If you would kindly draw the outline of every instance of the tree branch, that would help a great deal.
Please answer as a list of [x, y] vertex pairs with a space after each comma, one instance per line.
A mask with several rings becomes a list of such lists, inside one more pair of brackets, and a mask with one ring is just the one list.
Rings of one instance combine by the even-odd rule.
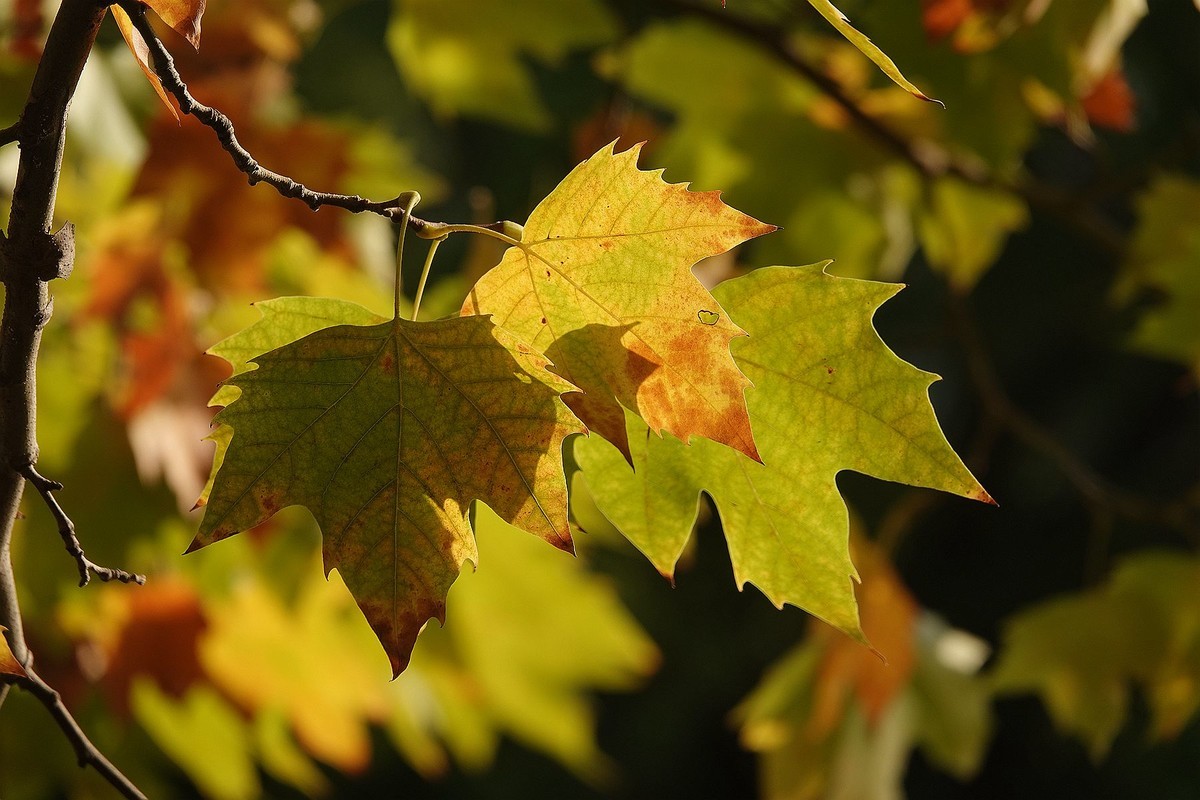
[[980, 163], [956, 158], [932, 142], [912, 141], [864, 109], [826, 72], [797, 53], [784, 31], [752, 21], [724, 11], [685, 0], [657, 0], [661, 5], [706, 21], [721, 29], [752, 42], [811, 83], [845, 112], [861, 131], [883, 148], [904, 160], [926, 180], [951, 177], [981, 188], [992, 189], [1015, 195], [1032, 207], [1057, 219], [1106, 253], [1118, 257], [1125, 252], [1125, 237], [1093, 207], [1078, 202], [1061, 191], [1029, 178], [1015, 182], [998, 176]]
[[[986, 414], [1002, 426], [1019, 441], [1051, 462], [1082, 498], [1092, 514], [1094, 539], [1107, 539], [1112, 516], [1154, 524], [1177, 531], [1194, 544], [1200, 547], [1200, 503], [1193, 499], [1171, 502], [1145, 497], [1112, 484], [1093, 470], [1050, 432], [1013, 403], [1003, 386], [963, 298], [950, 290], [948, 305], [957, 340], [963, 346], [971, 379]], [[1099, 555], [1094, 552], [1089, 555], [1093, 570]], [[1100, 541], [1092, 541], [1094, 550], [1107, 545]]]
[[0, 147], [19, 141], [21, 134], [21, 125], [19, 121], [9, 126], [0, 129]]
[[[232, 121], [221, 112], [197, 101], [191, 94], [175, 66], [173, 58], [158, 37], [146, 15], [146, 5], [140, 0], [120, 0], [117, 4], [128, 14], [135, 28], [147, 44], [155, 73], [165, 89], [174, 96], [184, 114], [190, 115], [214, 131], [223, 149], [230, 155], [235, 166], [246, 175], [250, 184], [266, 183], [285, 197], [299, 200], [315, 210], [325, 206], [337, 207], [355, 213], [372, 213], [398, 222], [405, 216], [402, 206], [408, 192], [386, 201], [374, 201], [358, 196], [315, 191], [289, 177], [264, 168], [238, 141]], [[408, 225], [417, 233], [430, 224], [419, 218], [408, 215]]]
[[131, 800], [146, 800], [145, 795], [95, 747], [61, 700], [59, 693], [46, 683], [31, 667], [26, 666], [26, 677], [13, 678], [13, 683], [37, 698], [46, 708], [74, 749], [80, 767], [92, 767], [125, 797]]
[[93, 573], [103, 582], [116, 581], [141, 585], [145, 583], [145, 576], [128, 572], [123, 570], [99, 566], [87, 558], [80, 542], [75, 533], [75, 526], [62, 508], [53, 492], [63, 489], [63, 484], [46, 478], [38, 473], [33, 465], [25, 465], [20, 471], [23, 477], [39, 492], [52, 514], [58, 526], [60, 535], [68, 552], [76, 561], [80, 576], [80, 587], [87, 586]]
[[[21, 155], [13, 194], [7, 236], [0, 237], [0, 278], [5, 286], [3, 317], [0, 323], [0, 625], [5, 626], [10, 649], [28, 675], [14, 682], [41, 700], [74, 747], [81, 765], [90, 765], [127, 798], [144, 798], [137, 788], [94, 748], [55, 692], [32, 670], [32, 657], [25, 640], [11, 562], [11, 540], [26, 476], [34, 481], [61, 522], [65, 516], [50, 493], [58, 484], [39, 477], [32, 466], [37, 463], [36, 418], [36, 366], [42, 331], [53, 310], [47, 281], [68, 275], [73, 259], [73, 230], [69, 225], [53, 236], [51, 230], [69, 107], [108, 5], [102, 0], [62, 0], [52, 25], [19, 123], [4, 130], [0, 142], [20, 137]], [[77, 559], [88, 565], [76, 540]], [[7, 693], [8, 683], [0, 687], [0, 703]]]

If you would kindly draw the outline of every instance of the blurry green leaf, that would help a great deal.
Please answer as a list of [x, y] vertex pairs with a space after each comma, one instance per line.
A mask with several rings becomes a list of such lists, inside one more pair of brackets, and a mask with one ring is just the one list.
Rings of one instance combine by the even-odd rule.
[[1094, 760], [1104, 758], [1127, 716], [1131, 683], [1144, 689], [1151, 709], [1154, 738], [1165, 739], [1178, 734], [1200, 707], [1200, 561], [1185, 555], [1158, 552], [1135, 555], [1122, 563], [1107, 584], [1095, 590], [1043, 603], [1009, 619], [992, 681], [997, 693], [1037, 692], [1060, 729], [1082, 738]]
[[161, 692], [155, 684], [147, 680], [137, 680], [132, 689], [133, 713], [155, 742], [196, 784], [205, 795], [216, 800], [251, 800], [262, 795], [252, 753], [252, 744], [247, 726], [236, 710], [209, 687], [193, 686], [181, 701], [173, 700]]
[[[420, 628], [430, 617], [444, 619], [444, 596], [464, 560], [475, 560], [475, 544], [465, 516], [472, 500], [482, 498], [516, 523], [564, 549], [571, 548], [560, 450], [562, 439], [579, 425], [558, 396], [574, 388], [546, 371], [546, 360], [483, 317], [416, 323], [401, 319], [369, 326], [345, 325], [325, 329], [253, 359], [257, 369], [235, 375], [227, 384], [241, 392], [213, 421], [232, 429], [232, 437], [223, 453], [193, 550], [253, 527], [288, 505], [308, 506], [323, 529], [326, 569], [339, 569], [389, 655], [396, 675], [404, 668]], [[346, 309], [335, 303], [317, 315], [328, 319]]]
[[309, 754], [346, 772], [363, 768], [370, 758], [369, 722], [384, 718], [387, 708], [386, 671], [372, 638], [335, 580], [330, 586], [319, 580], [315, 563], [291, 608], [286, 607], [277, 595], [260, 582], [243, 581], [227, 599], [210, 601], [208, 609], [211, 625], [201, 644], [201, 660], [212, 683], [241, 707], [257, 714], [277, 714], [285, 718], [301, 747]]
[[602, 779], [610, 767], [594, 743], [594, 718], [583, 690], [619, 691], [633, 688], [658, 662], [655, 646], [619, 602], [613, 587], [598, 576], [589, 575], [578, 561], [568, 559], [509, 525], [484, 506], [477, 506], [475, 525], [482, 552], [481, 569], [461, 581], [450, 594], [455, 611], [454, 624], [447, 629], [465, 665], [478, 681], [490, 714], [500, 727], [525, 743], [551, 755], [584, 777]]
[[939, 101], [927, 96], [903, 76], [893, 61], [867, 37], [851, 25], [846, 17], [828, 0], [808, 0], [811, 6], [817, 10], [833, 27], [873, 62], [895, 83], [919, 99], [944, 105]]
[[579, 389], [563, 399], [586, 425], [625, 451], [624, 407], [636, 412], [658, 435], [665, 431], [685, 441], [704, 436], [756, 458], [744, 397], [747, 380], [735, 364], [729, 350], [731, 340], [744, 335], [690, 270], [694, 263], [775, 229], [724, 204], [718, 192], [690, 192], [685, 184], [666, 184], [658, 172], [637, 169], [640, 144], [618, 154], [611, 143], [574, 169], [532, 212], [520, 237], [499, 263], [476, 283], [463, 306], [463, 314], [493, 314], [504, 329], [545, 352], [557, 373]]
[[289, 730], [287, 717], [278, 709], [265, 709], [253, 716], [253, 735], [255, 750], [264, 769], [272, 776], [304, 792], [307, 797], [328, 794], [329, 782], [318, 768], [298, 746]]
[[1144, 313], [1134, 333], [1133, 343], [1136, 348], [1149, 354], [1181, 362], [1200, 375], [1200, 281], [1200, 183], [1180, 176], [1163, 176], [1156, 179], [1139, 199], [1137, 206], [1139, 221], [1117, 290], [1118, 298], [1130, 300], [1140, 292], [1158, 293], [1152, 307]]
[[616, 36], [616, 23], [603, 3], [592, 0], [574, 0], [568, 4], [554, 0], [524, 0], [518, 4], [501, 0], [393, 0], [393, 16], [388, 31], [388, 42], [405, 82], [440, 115], [461, 114], [484, 117], [536, 131], [549, 128], [554, 117], [540, 99], [527, 59], [554, 66], [572, 51], [602, 44]]
[[691, 445], [649, 434], [639, 423], [630, 425], [634, 472], [614, 449], [596, 438], [578, 440], [575, 453], [597, 505], [665, 575], [670, 575], [690, 534], [701, 490], [713, 495], [725, 530], [737, 584], [754, 583], [775, 605], [795, 604], [856, 638], [862, 638], [851, 580], [856, 575], [848, 553], [848, 514], [835, 482], [837, 473], [847, 468], [884, 479], [926, 486], [981, 500], [991, 500], [948, 445], [934, 417], [926, 389], [937, 378], [902, 362], [879, 338], [870, 321], [875, 309], [898, 291], [898, 286], [831, 277], [819, 265], [799, 268], [769, 267], [719, 285], [714, 295], [751, 337], [735, 344], [735, 358], [755, 386], [746, 394], [763, 464], [714, 443], [698, 439]]
[[929, 206], [920, 213], [918, 229], [926, 257], [932, 266], [944, 275], [959, 289], [970, 289], [999, 256], [1008, 235], [1028, 223], [1028, 211], [1023, 201], [1004, 191], [972, 186], [958, 179], [941, 179], [931, 187]]

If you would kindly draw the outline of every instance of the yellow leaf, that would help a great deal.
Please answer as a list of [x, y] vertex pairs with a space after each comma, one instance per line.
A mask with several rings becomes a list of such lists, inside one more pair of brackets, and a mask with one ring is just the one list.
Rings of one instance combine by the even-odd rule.
[[636, 165], [641, 146], [616, 154], [611, 144], [574, 169], [532, 213], [521, 235], [499, 263], [473, 287], [463, 307], [462, 314], [492, 314], [497, 324], [546, 353], [557, 372], [584, 392], [565, 395], [564, 401], [590, 427], [629, 455], [622, 406], [638, 413], [658, 435], [664, 430], [685, 441], [700, 436], [717, 441], [758, 459], [743, 395], [750, 383], [735, 364], [729, 350], [730, 341], [745, 334], [689, 270], [696, 262], [775, 229], [725, 205], [717, 192], [690, 192], [685, 184], [665, 184], [660, 171], [640, 171]]

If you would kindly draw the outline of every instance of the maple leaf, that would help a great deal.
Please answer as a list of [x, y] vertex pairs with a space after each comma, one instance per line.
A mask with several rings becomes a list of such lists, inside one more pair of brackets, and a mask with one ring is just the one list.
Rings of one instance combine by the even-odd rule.
[[[593, 437], [576, 443], [575, 453], [597, 506], [666, 576], [670, 576], [694, 525], [700, 491], [712, 495], [722, 519], [738, 587], [753, 582], [776, 606], [793, 603], [863, 642], [851, 580], [856, 575], [848, 550], [848, 515], [834, 478], [844, 469], [987, 501], [989, 497], [946, 442], [934, 416], [926, 389], [937, 377], [906, 364], [887, 348], [870, 323], [874, 310], [899, 290], [897, 285], [832, 277], [818, 266], [764, 268], [717, 286], [714, 293], [751, 335], [736, 346], [735, 358], [756, 386], [747, 397], [763, 464], [703, 440], [686, 447], [680, 442], [648, 436], [642, 426], [632, 423], [633, 472], [616, 452]], [[780, 309], [792, 310], [781, 320]]]
[[399, 318], [373, 325], [337, 325], [253, 358], [256, 369], [233, 376], [226, 384], [240, 393], [214, 420], [230, 434], [207, 499], [206, 515], [189, 552], [258, 524], [286, 505], [306, 505], [323, 528], [325, 569], [338, 569], [388, 653], [395, 675], [405, 667], [419, 629], [431, 616], [444, 621], [445, 595], [464, 561], [478, 558], [467, 516], [472, 500], [481, 499], [508, 521], [568, 551], [572, 548], [566, 517], [566, 493], [560, 447], [566, 434], [584, 431], [558, 396], [574, 387], [547, 371], [548, 361], [484, 317], [462, 317], [416, 324]]
[[776, 230], [722, 203], [718, 192], [690, 192], [685, 184], [665, 184], [659, 170], [650, 172], [637, 169], [640, 145], [616, 154], [611, 144], [574, 169], [532, 212], [516, 245], [470, 290], [462, 314], [493, 314], [500, 326], [546, 353], [556, 371], [584, 393], [566, 395], [565, 402], [586, 424], [628, 454], [622, 406], [638, 413], [657, 434], [665, 430], [685, 441], [701, 435], [757, 458], [743, 394], [749, 383], [729, 354], [729, 341], [744, 335], [689, 269], [703, 258], [719, 254], [748, 239]]

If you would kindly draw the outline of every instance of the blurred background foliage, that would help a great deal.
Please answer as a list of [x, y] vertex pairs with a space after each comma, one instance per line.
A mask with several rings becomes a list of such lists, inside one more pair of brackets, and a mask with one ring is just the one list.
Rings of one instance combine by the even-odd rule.
[[[183, 558], [211, 455], [206, 404], [226, 367], [204, 350], [257, 318], [252, 302], [286, 294], [333, 295], [387, 313], [395, 245], [388, 223], [300, 205], [246, 184], [206, 129], [165, 111], [111, 24], [105, 26], [73, 107], [57, 215], [80, 228], [76, 274], [55, 284], [56, 306], [39, 361], [41, 466], [68, 487], [60, 494], [93, 557], [150, 574], [147, 587], [95, 586], [81, 592], [44, 509], [30, 502], [16, 542], [16, 570], [37, 663], [102, 749], [152, 797], [479, 797], [1192, 798], [1200, 785], [1200, 405], [1200, 13], [1190, 0], [849, 0], [838, 4], [943, 110], [897, 89], [801, 0], [546, 0], [209, 0], [200, 53], [164, 31], [195, 96], [232, 116], [240, 138], [265, 165], [319, 188], [386, 197], [417, 188], [425, 218], [450, 221], [521, 220], [573, 165], [609, 141], [649, 141], [642, 161], [784, 229], [696, 270], [710, 284], [754, 266], [834, 260], [834, 274], [907, 282], [875, 322], [901, 357], [944, 376], [932, 397], [948, 435], [1001, 505], [996, 509], [843, 473], [839, 483], [850, 504], [864, 628], [888, 663], [793, 608], [778, 612], [755, 591], [736, 593], [717, 521], [704, 514], [673, 588], [598, 514], [577, 474], [571, 487], [581, 555], [576, 561], [480, 512], [482, 568], [453, 587], [446, 628], [423, 633], [409, 671], [389, 683], [387, 662], [338, 578], [321, 577], [318, 533], [308, 513], [283, 513], [253, 533]], [[70, 750], [35, 701], [14, 692], [0, 713], [0, 793], [5, 799], [110, 796], [92, 773], [76, 769]], [[0, 124], [20, 113], [55, 1], [0, 0]], [[479, 239], [446, 243], [423, 311], [450, 314], [499, 250]], [[18, 152], [0, 150], [0, 192], [11, 192]]]

